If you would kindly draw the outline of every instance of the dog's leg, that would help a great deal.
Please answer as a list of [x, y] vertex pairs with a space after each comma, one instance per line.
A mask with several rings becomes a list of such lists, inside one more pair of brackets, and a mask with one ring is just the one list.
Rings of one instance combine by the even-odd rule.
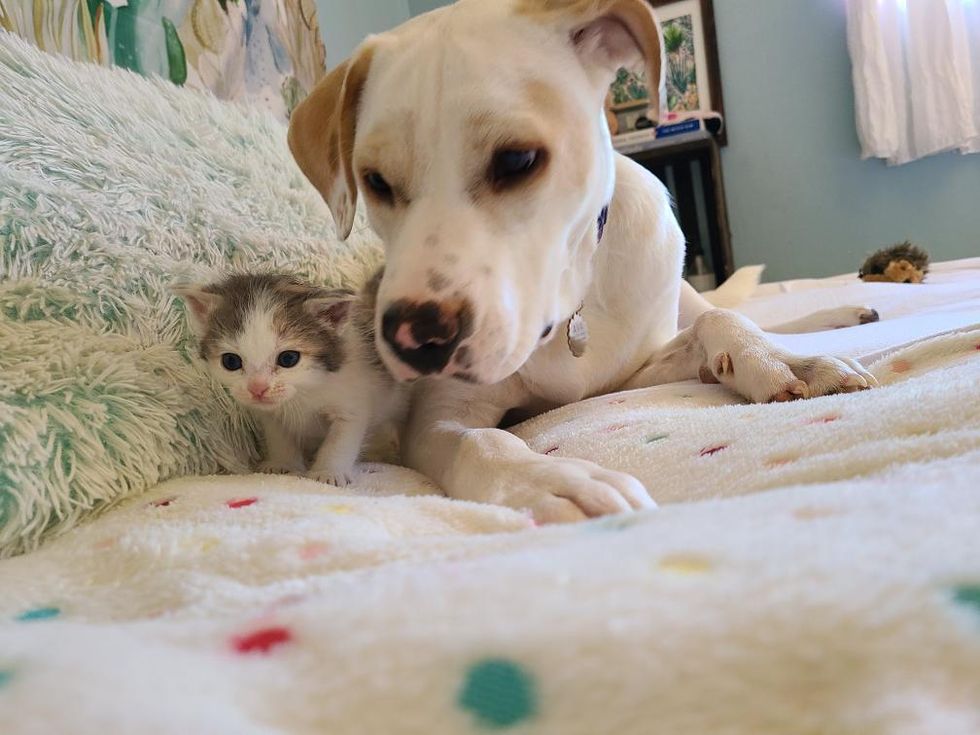
[[[876, 322], [880, 318], [877, 311], [867, 306], [845, 306], [817, 311], [799, 319], [774, 326], [764, 326], [763, 330], [770, 333], [787, 334], [796, 334], [831, 330]], [[691, 326], [700, 315], [716, 308], [690, 285], [687, 281], [682, 281], [678, 324], [681, 329]]]
[[785, 334], [797, 334], [832, 330], [871, 323], [879, 321], [880, 317], [877, 311], [867, 306], [844, 306], [817, 311], [795, 320], [774, 326], [764, 326], [765, 331], [772, 333]]
[[700, 315], [717, 308], [706, 299], [688, 282], [682, 279], [680, 293], [678, 319], [678, 328], [683, 329], [692, 326]]
[[495, 426], [509, 409], [519, 405], [523, 397], [513, 378], [495, 386], [468, 386], [439, 381], [420, 386], [413, 400], [413, 410], [402, 441], [403, 458], [407, 464], [432, 478], [452, 497], [528, 510], [537, 522], [565, 522], [655, 506], [642, 484], [632, 476], [603, 468], [586, 460], [542, 455], [532, 451], [524, 441], [504, 430], [486, 427]]
[[748, 319], [731, 311], [716, 309], [700, 313], [691, 326], [654, 354], [642, 369], [624, 385], [625, 390], [698, 377], [704, 382], [719, 382], [740, 395], [754, 402], [786, 401], [835, 393], [867, 389], [877, 384], [876, 379], [858, 363], [850, 358], [818, 357], [804, 357], [793, 354], [772, 344], [758, 327]]

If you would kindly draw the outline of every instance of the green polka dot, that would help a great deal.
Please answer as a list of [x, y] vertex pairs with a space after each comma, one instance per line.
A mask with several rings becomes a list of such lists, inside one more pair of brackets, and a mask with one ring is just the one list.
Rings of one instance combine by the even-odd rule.
[[962, 585], [954, 588], [953, 593], [953, 599], [956, 603], [973, 608], [973, 611], [980, 615], [980, 584], [973, 584], [969, 585]]
[[28, 610], [17, 616], [16, 620], [25, 622], [29, 621], [44, 620], [54, 618], [60, 615], [60, 609], [56, 607], [41, 607]]
[[467, 673], [463, 687], [459, 694], [458, 703], [461, 708], [473, 714], [479, 725], [492, 729], [504, 729], [533, 717], [536, 710], [534, 682], [530, 674], [514, 663], [501, 659], [487, 659], [473, 665]]
[[2, 688], [6, 685], [12, 680], [13, 676], [13, 672], [8, 670], [0, 669], [0, 688]]
[[655, 434], [647, 437], [645, 441], [649, 444], [657, 443], [658, 442], [667, 439], [669, 435], [667, 434]]

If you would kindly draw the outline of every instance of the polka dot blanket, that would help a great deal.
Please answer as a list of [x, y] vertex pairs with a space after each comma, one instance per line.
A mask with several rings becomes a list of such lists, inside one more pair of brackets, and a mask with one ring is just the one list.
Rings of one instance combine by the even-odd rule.
[[[658, 510], [539, 529], [520, 511], [448, 500], [410, 471], [369, 464], [346, 491], [296, 478], [257, 476], [189, 478], [168, 482], [24, 556], [0, 562], [0, 729], [1, 733], [306, 734], [346, 735], [520, 733], [530, 735], [975, 735], [980, 732], [980, 284], [976, 269], [955, 288], [936, 272], [932, 286], [867, 288], [859, 293], [884, 311], [881, 323], [808, 338], [865, 357], [883, 387], [865, 393], [766, 406], [744, 405], [718, 387], [690, 383], [601, 397], [548, 414], [516, 429], [540, 453], [586, 457], [637, 474], [661, 504]], [[773, 293], [765, 313], [785, 316], [795, 300]], [[821, 302], [853, 297], [850, 285], [824, 285]], [[954, 288], [941, 304], [928, 300], [944, 288]]]

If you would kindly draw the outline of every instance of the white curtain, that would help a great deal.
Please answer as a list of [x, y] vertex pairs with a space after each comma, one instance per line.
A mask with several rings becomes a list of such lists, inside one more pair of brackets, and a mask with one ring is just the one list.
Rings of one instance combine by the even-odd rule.
[[847, 0], [848, 43], [852, 62], [857, 125], [863, 156], [883, 158], [895, 165], [943, 151], [958, 150], [963, 153], [980, 153], [980, 0]]

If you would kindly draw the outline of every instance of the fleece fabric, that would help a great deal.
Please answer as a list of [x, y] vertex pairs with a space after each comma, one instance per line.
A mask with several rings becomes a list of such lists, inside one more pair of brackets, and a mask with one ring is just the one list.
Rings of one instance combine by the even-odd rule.
[[32, 553], [0, 563], [0, 732], [16, 734], [135, 732], [159, 734], [452, 735], [500, 732], [533, 735], [977, 735], [980, 721], [980, 327], [895, 349], [870, 366], [883, 387], [864, 393], [765, 406], [738, 405], [718, 387], [682, 384], [609, 396], [562, 409], [518, 429], [538, 451], [588, 457], [636, 474], [662, 504], [658, 510], [539, 529], [520, 511], [445, 499], [417, 474], [379, 465], [363, 466], [355, 486], [342, 491], [304, 479], [260, 476], [187, 478], [166, 483]]
[[381, 262], [381, 248], [362, 217], [347, 243], [337, 242], [329, 212], [293, 163], [286, 144], [284, 126], [262, 111], [250, 111], [159, 79], [146, 79], [126, 71], [73, 63], [41, 51], [0, 30], [0, 521], [0, 557], [25, 551], [92, 514], [171, 477], [229, 469], [243, 471], [255, 454], [254, 434], [246, 417], [211, 383], [195, 357], [184, 314], [167, 289], [175, 282], [208, 279], [233, 270], [286, 270], [330, 286], [356, 286]]

